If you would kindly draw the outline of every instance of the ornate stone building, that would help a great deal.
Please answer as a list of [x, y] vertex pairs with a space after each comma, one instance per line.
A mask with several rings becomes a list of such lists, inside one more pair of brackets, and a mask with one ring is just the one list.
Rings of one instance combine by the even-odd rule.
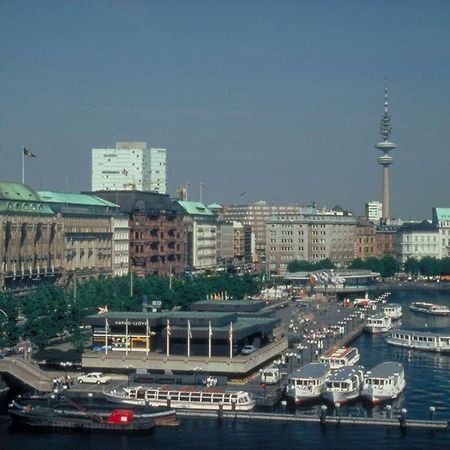
[[0, 259], [1, 263], [0, 280], [0, 289], [25, 289], [45, 283], [53, 284], [61, 277], [63, 270], [63, 237], [61, 217], [55, 214], [48, 204], [44, 203], [37, 193], [24, 184], [1, 181], [0, 186]]
[[170, 199], [168, 195], [154, 192], [132, 191], [99, 191], [94, 194], [101, 198], [120, 205], [120, 213], [128, 216], [130, 237], [130, 267], [138, 275], [142, 276], [155, 274], [159, 275], [180, 274], [184, 269], [185, 265], [183, 249], [184, 236], [183, 219], [183, 211], [181, 207]]
[[78, 280], [93, 278], [113, 276], [113, 243], [112, 218], [117, 214], [118, 206], [113, 203], [91, 195], [43, 191], [38, 193], [40, 197], [59, 217], [62, 225], [62, 232], [63, 236], [61, 250], [63, 257], [63, 272], [62, 280], [63, 284], [76, 276]]

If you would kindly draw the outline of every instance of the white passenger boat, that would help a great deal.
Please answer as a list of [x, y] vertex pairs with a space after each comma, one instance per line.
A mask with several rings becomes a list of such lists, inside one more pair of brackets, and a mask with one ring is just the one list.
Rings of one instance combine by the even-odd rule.
[[125, 404], [157, 406], [165, 406], [169, 405], [173, 408], [191, 409], [212, 410], [218, 410], [221, 403], [224, 411], [249, 411], [254, 408], [255, 403], [247, 392], [243, 391], [231, 391], [215, 388], [207, 388], [203, 390], [199, 390], [193, 387], [182, 387], [176, 388], [173, 386], [149, 387], [137, 386], [139, 387], [127, 387], [120, 389], [104, 393], [108, 401]]
[[402, 316], [402, 306], [399, 304], [395, 303], [391, 303], [386, 305], [382, 307], [382, 313], [386, 316], [390, 317], [393, 320], [397, 320], [401, 318]]
[[364, 377], [364, 368], [361, 366], [356, 366], [352, 365], [343, 367], [332, 373], [328, 380], [325, 383], [322, 395], [324, 399], [334, 404], [338, 403], [343, 404], [359, 397], [363, 383]]
[[450, 314], [450, 309], [444, 305], [434, 304], [426, 302], [413, 302], [409, 307], [410, 310], [416, 312], [432, 315], [444, 316]]
[[446, 334], [418, 331], [411, 331], [399, 329], [399, 330], [392, 331], [388, 337], [386, 337], [386, 343], [393, 345], [408, 348], [428, 351], [441, 352], [450, 352], [450, 333]]
[[298, 405], [307, 401], [318, 399], [321, 396], [324, 384], [332, 372], [329, 365], [321, 363], [309, 363], [292, 373], [289, 377], [286, 392], [287, 397]]
[[363, 387], [361, 394], [364, 398], [375, 404], [388, 400], [395, 399], [404, 389], [406, 384], [404, 374], [404, 369], [401, 363], [394, 362], [383, 362], [365, 373]]
[[348, 366], [357, 364], [360, 358], [360, 355], [358, 349], [353, 347], [343, 347], [339, 348], [333, 348], [328, 351], [320, 357], [320, 362], [330, 365], [331, 370], [335, 370], [345, 366]]
[[383, 333], [389, 331], [392, 327], [392, 321], [390, 317], [383, 315], [378, 315], [372, 316], [368, 317], [364, 330], [370, 333], [373, 334]]

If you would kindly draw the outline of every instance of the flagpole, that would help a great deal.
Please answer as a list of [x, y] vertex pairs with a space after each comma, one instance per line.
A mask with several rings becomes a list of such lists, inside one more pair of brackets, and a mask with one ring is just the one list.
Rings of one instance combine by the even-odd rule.
[[108, 352], [108, 329], [109, 327], [107, 318], [105, 316], [105, 353], [107, 356]]
[[208, 357], [211, 358], [212, 350], [212, 341], [211, 343], [212, 338], [212, 334], [211, 321], [209, 321], [209, 329], [208, 336], [209, 334], [208, 345]]
[[128, 348], [129, 336], [128, 319], [127, 317], [126, 319], [125, 325], [126, 327], [126, 343], [125, 341], [126, 349], [126, 355], [128, 355]]
[[233, 356], [233, 329], [232, 322], [230, 322], [229, 338], [230, 344], [230, 360]]
[[188, 359], [190, 356], [190, 337], [191, 331], [190, 326], [190, 322], [188, 319], [188, 332], [187, 353]]
[[169, 340], [171, 331], [170, 328], [170, 324], [169, 319], [167, 319], [166, 336], [166, 353], [167, 357], [169, 356], [170, 352], [170, 342]]
[[147, 317], [146, 322], [146, 356], [148, 356], [149, 350], [149, 338], [150, 340], [149, 333], [149, 320]]
[[24, 160], [24, 146], [22, 146], [22, 152], [21, 150], [22, 156], [22, 184], [26, 183], [25, 182], [25, 177]]

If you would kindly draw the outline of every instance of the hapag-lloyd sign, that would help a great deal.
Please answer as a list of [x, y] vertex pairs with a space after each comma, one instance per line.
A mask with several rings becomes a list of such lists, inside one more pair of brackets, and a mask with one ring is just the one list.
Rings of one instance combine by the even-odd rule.
[[112, 321], [112, 325], [125, 325], [126, 327], [127, 323], [129, 327], [131, 325], [140, 326], [146, 326], [147, 322], [146, 321], [130, 320], [115, 320], [117, 321]]

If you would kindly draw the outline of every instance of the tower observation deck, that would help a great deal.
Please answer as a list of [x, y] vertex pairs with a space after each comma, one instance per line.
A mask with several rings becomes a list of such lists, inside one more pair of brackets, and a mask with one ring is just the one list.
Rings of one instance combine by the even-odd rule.
[[380, 134], [383, 140], [374, 146], [384, 153], [378, 158], [378, 162], [383, 168], [383, 190], [382, 213], [382, 219], [389, 219], [390, 207], [389, 200], [390, 202], [389, 183], [389, 167], [392, 163], [393, 159], [388, 153], [397, 147], [397, 145], [389, 140], [392, 129], [391, 124], [390, 126], [391, 119], [389, 112], [388, 93], [387, 82], [385, 79], [384, 96], [384, 111], [380, 125]]

